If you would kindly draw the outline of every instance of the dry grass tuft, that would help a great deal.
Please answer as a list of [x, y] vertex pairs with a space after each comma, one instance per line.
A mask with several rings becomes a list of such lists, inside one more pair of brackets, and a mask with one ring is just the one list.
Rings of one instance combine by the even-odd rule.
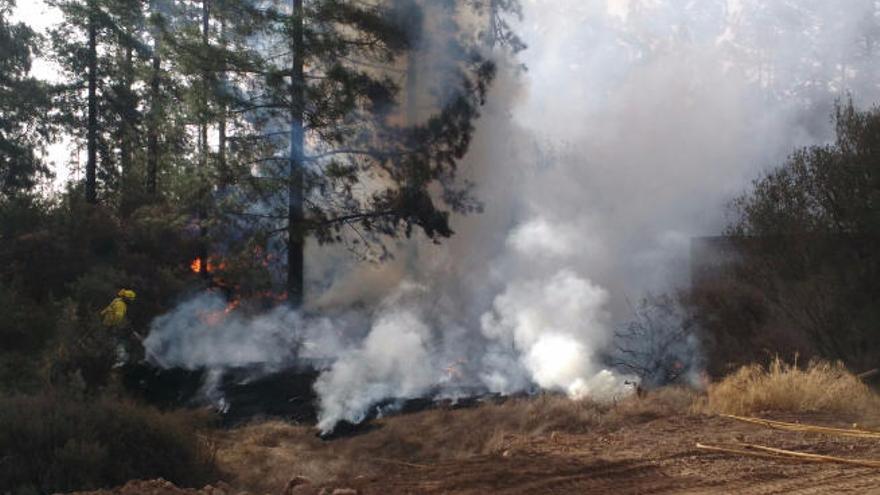
[[754, 365], [745, 366], [708, 389], [706, 408], [711, 412], [739, 415], [755, 415], [765, 412], [805, 413], [810, 412], [833, 413], [856, 417], [863, 417], [874, 413], [880, 405], [880, 398], [841, 364], [822, 361], [813, 361], [805, 368], [786, 363], [777, 358], [768, 366]]
[[220, 448], [217, 453], [217, 461], [227, 480], [239, 488], [245, 488], [256, 493], [279, 493], [289, 480], [295, 475], [300, 475], [314, 481], [324, 481], [350, 465], [347, 459], [337, 459], [335, 455], [325, 455], [322, 451], [322, 442], [316, 438], [314, 430], [310, 427], [286, 423], [281, 421], [269, 421], [240, 427], [234, 430], [221, 433], [217, 437]]

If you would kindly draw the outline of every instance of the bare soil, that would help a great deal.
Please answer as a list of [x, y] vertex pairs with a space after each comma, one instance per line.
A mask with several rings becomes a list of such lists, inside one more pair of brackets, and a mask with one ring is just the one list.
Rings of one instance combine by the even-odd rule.
[[[119, 489], [102, 493], [120, 495], [147, 493], [154, 495], [216, 495], [246, 492], [290, 495], [347, 493], [372, 494], [640, 494], [787, 494], [880, 493], [880, 470], [843, 464], [761, 458], [697, 450], [696, 443], [713, 444], [750, 443], [797, 451], [858, 459], [880, 459], [880, 444], [877, 440], [830, 436], [816, 433], [781, 431], [716, 416], [686, 412], [671, 414], [665, 408], [627, 405], [624, 412], [600, 411], [592, 421], [579, 425], [536, 422], [527, 428], [508, 417], [524, 407], [485, 406], [471, 410], [430, 411], [377, 421], [375, 428], [363, 434], [326, 442], [316, 438], [310, 427], [274, 422], [252, 425], [223, 433], [217, 440], [218, 459], [231, 484], [199, 491], [179, 490], [166, 485], [132, 490]], [[768, 418], [839, 427], [852, 427], [852, 423], [834, 415], [785, 415], [765, 413]], [[554, 403], [524, 412], [531, 416], [558, 406]]]
[[[655, 494], [707, 494], [711, 493], [780, 494], [880, 493], [880, 470], [840, 464], [821, 464], [714, 453], [698, 450], [695, 443], [752, 443], [805, 452], [853, 458], [880, 458], [880, 441], [831, 437], [809, 433], [782, 432], [717, 417], [691, 416], [657, 419], [615, 431], [586, 434], [552, 433], [542, 437], [505, 436], [505, 446], [500, 452], [478, 455], [465, 459], [414, 465], [389, 462], [377, 475], [339, 480], [326, 486], [344, 486], [356, 489], [363, 494], [407, 493], [420, 494], [572, 494], [576, 493]], [[825, 424], [841, 425], [830, 418], [802, 418]], [[318, 493], [322, 487], [315, 488], [295, 493]]]

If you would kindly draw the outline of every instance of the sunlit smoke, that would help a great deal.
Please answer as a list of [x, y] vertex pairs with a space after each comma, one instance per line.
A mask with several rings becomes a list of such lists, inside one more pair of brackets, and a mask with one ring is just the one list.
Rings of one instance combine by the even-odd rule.
[[[441, 381], [443, 371], [431, 346], [434, 335], [418, 310], [398, 300], [399, 296], [386, 301], [373, 323], [369, 333], [360, 345], [339, 357], [330, 370], [319, 377], [315, 389], [320, 398], [320, 411], [318, 427], [323, 431], [331, 430], [338, 421], [345, 420], [356, 423], [360, 421], [367, 410], [379, 400], [388, 398], [424, 396]], [[402, 287], [403, 292], [420, 290], [414, 287]]]
[[[543, 389], [571, 392], [580, 388], [578, 384], [599, 370], [595, 368], [595, 352], [604, 344], [609, 334], [607, 317], [604, 308], [608, 296], [605, 291], [570, 271], [563, 270], [546, 280], [532, 280], [512, 284], [494, 300], [492, 311], [482, 315], [482, 333], [490, 340], [515, 350], [533, 382]], [[497, 374], [503, 374], [503, 370], [492, 370]]]

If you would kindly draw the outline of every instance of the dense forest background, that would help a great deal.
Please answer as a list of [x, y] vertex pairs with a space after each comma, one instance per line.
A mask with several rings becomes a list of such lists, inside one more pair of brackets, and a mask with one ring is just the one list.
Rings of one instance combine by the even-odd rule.
[[[485, 45], [518, 44], [500, 17], [517, 9], [506, 2], [473, 3], [465, 14], [488, 24], [471, 32], [458, 25], [453, 2], [429, 7], [440, 22], [428, 23], [421, 8], [410, 2], [357, 6], [344, 2], [216, 2], [54, 1], [65, 21], [44, 36], [8, 20], [15, 3], [3, 0], [2, 171], [4, 352], [4, 386], [16, 391], [32, 388], [40, 362], [31, 357], [61, 334], [62, 325], [78, 336], [102, 331], [96, 315], [121, 287], [132, 287], [138, 294], [128, 313], [129, 330], [145, 335], [146, 324], [186, 292], [207, 286], [261, 306], [282, 301], [299, 307], [303, 293], [303, 243], [309, 235], [321, 242], [372, 246], [360, 256], [382, 257], [381, 238], [422, 232], [431, 239], [452, 235], [447, 219], [452, 212], [470, 213], [480, 207], [464, 182], [454, 180], [456, 165], [467, 150], [478, 112], [494, 73], [493, 64], [481, 54]], [[36, 186], [52, 179], [41, 149], [62, 136], [86, 150], [80, 179], [46, 195]], [[444, 80], [416, 81], [416, 73], [441, 74], [419, 66], [430, 54], [426, 35], [445, 44], [431, 64], [443, 64]], [[59, 84], [38, 80], [29, 74], [35, 56], [51, 59], [62, 69]]]

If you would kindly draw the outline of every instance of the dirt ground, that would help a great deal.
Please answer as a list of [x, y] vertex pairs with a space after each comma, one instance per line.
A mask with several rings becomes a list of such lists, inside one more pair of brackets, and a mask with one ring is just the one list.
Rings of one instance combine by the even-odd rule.
[[[487, 406], [466, 410], [427, 411], [378, 421], [373, 429], [359, 435], [328, 441], [317, 439], [312, 428], [275, 422], [263, 423], [226, 432], [216, 439], [218, 460], [232, 484], [197, 492], [211, 495], [248, 493], [295, 494], [574, 494], [593, 493], [600, 494], [787, 494], [880, 493], [880, 469], [841, 464], [762, 458], [698, 450], [696, 443], [713, 444], [750, 443], [798, 451], [859, 459], [880, 459], [880, 440], [775, 430], [713, 415], [676, 411], [676, 407], [629, 405], [622, 411], [568, 411], [556, 422], [561, 405], [554, 402], [536, 406]], [[852, 423], [830, 415], [767, 415], [774, 419], [849, 428]], [[169, 495], [196, 491], [140, 490], [107, 493]]]
[[[809, 433], [783, 432], [716, 417], [696, 416], [679, 418], [661, 418], [609, 433], [586, 434], [557, 433], [538, 438], [505, 437], [506, 448], [496, 453], [477, 455], [465, 459], [410, 465], [389, 459], [379, 474], [343, 480], [325, 485], [329, 487], [350, 487], [363, 494], [411, 493], [416, 494], [572, 494], [576, 493], [617, 494], [701, 494], [705, 493], [782, 494], [880, 493], [880, 470], [840, 464], [822, 464], [741, 456], [697, 450], [696, 443], [753, 443], [800, 451], [853, 458], [880, 459], [880, 443], [876, 440], [844, 439]], [[322, 487], [304, 488], [299, 493], [318, 493]], [[808, 418], [825, 424], [834, 423], [826, 418]]]

